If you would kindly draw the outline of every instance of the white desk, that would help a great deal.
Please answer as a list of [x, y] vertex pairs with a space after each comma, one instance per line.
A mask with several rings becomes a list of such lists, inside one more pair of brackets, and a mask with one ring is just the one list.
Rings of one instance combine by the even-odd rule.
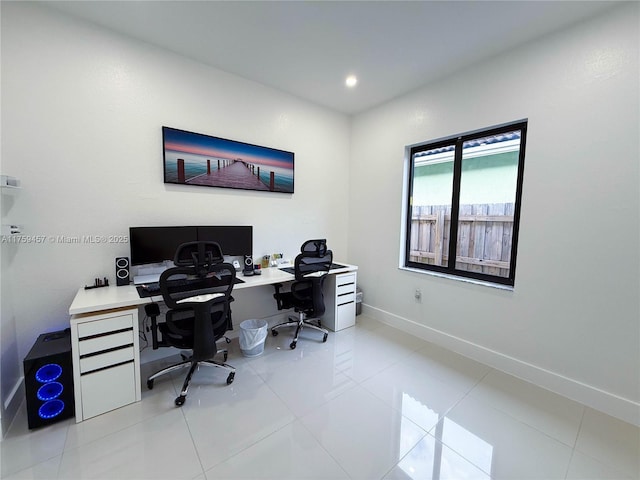
[[[141, 298], [133, 284], [119, 287], [112, 286], [86, 290], [83, 288], [79, 289], [69, 309], [69, 315], [84, 314], [113, 309], [134, 307], [162, 300], [160, 295], [149, 297]], [[261, 275], [243, 276], [241, 272], [236, 276], [244, 282], [233, 285], [235, 290], [279, 283], [284, 283], [294, 280], [294, 275], [277, 268], [262, 269]], [[339, 262], [335, 262], [346, 267], [331, 270], [330, 275], [336, 275], [357, 271], [357, 267]]]
[[[160, 295], [142, 298], [134, 285], [104, 287], [86, 290], [79, 289], [69, 309], [71, 328], [76, 418], [78, 422], [134, 402], [141, 400], [139, 342], [138, 307], [149, 303], [163, 301]], [[322, 318], [324, 326], [335, 331], [355, 325], [356, 285], [357, 266], [337, 262], [345, 268], [332, 269], [325, 283], [325, 314]], [[273, 267], [262, 270], [261, 275], [245, 276], [238, 274], [243, 283], [234, 284], [234, 290], [289, 282], [295, 279], [294, 275]]]

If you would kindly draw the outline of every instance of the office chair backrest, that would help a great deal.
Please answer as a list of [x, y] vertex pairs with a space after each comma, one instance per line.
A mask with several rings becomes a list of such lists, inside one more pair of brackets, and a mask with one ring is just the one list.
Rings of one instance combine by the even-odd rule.
[[[173, 323], [175, 333], [193, 338], [193, 354], [196, 359], [211, 359], [217, 350], [215, 341], [224, 335], [228, 328], [228, 315], [231, 293], [235, 282], [236, 272], [234, 266], [220, 261], [221, 253], [219, 245], [214, 242], [191, 242], [178, 247], [176, 258], [182, 265], [165, 270], [160, 276], [159, 287], [165, 303], [169, 310], [166, 314], [167, 323]], [[193, 317], [192, 329], [181, 331], [176, 322]], [[220, 257], [215, 257], [216, 249], [209, 244], [217, 246]], [[190, 266], [188, 260], [189, 256], [193, 257]], [[193, 245], [199, 243], [206, 245]]]
[[301, 247], [301, 252], [296, 258], [294, 264], [294, 273], [297, 280], [307, 280], [306, 275], [313, 274], [320, 276], [329, 272], [333, 258], [332, 251], [327, 249], [326, 239], [316, 239], [304, 242]]
[[308, 256], [324, 256], [327, 251], [326, 239], [314, 239], [312, 240], [308, 240], [303, 243], [301, 247], [301, 253]]
[[224, 258], [222, 250], [220, 246], [217, 242], [209, 241], [196, 241], [184, 243], [179, 245], [174, 256], [174, 266], [193, 266], [199, 269], [203, 269], [203, 274], [205, 274], [208, 268], [212, 265], [223, 262]]

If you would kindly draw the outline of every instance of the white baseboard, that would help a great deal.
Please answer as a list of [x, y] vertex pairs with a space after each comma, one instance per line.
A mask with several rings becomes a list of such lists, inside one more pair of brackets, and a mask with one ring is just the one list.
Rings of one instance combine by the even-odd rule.
[[3, 406], [4, 410], [4, 411], [8, 410], [14, 400], [14, 399], [16, 395], [21, 389], [24, 383], [24, 378], [22, 375], [17, 381], [10, 393], [5, 401]]
[[24, 378], [22, 375], [16, 382], [14, 386], [4, 402], [1, 421], [2, 423], [2, 437], [7, 432], [17, 413], [25, 397], [24, 392]]
[[386, 324], [482, 363], [503, 372], [514, 376], [634, 425], [640, 426], [640, 403], [630, 400], [515, 358], [407, 319], [363, 303], [363, 313]]

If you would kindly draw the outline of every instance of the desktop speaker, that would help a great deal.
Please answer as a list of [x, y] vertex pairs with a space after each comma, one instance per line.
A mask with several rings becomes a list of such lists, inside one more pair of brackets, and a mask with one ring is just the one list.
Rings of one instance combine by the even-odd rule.
[[28, 425], [29, 429], [40, 427], [74, 416], [75, 412], [72, 358], [70, 329], [40, 335], [26, 357], [23, 362]]
[[244, 261], [243, 274], [246, 275], [253, 275], [254, 271], [254, 267], [253, 264], [252, 257], [248, 255], [244, 255]]
[[130, 284], [130, 275], [129, 271], [130, 265], [128, 257], [117, 257], [115, 261], [116, 283], [117, 286], [122, 286]]

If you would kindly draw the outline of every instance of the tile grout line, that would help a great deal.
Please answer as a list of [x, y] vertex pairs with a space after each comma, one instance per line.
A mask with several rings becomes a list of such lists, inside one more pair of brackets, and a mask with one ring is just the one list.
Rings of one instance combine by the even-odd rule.
[[[496, 406], [481, 398], [471, 396], [477, 401], [489, 407], [493, 410], [502, 413], [520, 424], [524, 425], [557, 442], [569, 448], [573, 449], [576, 444], [572, 445], [561, 440], [544, 431], [536, 425], [535, 425], [517, 417], [508, 411]], [[574, 402], [582, 408], [582, 413], [579, 427], [576, 431], [576, 440], [580, 428], [586, 407], [578, 402], [569, 399], [565, 399]], [[482, 380], [493, 371], [500, 373], [504, 373], [499, 370], [490, 367], [491, 369], [483, 378]], [[481, 382], [477, 382], [474, 386], [468, 393], [470, 394], [473, 389]], [[519, 399], [517, 403], [522, 403]]]
[[[205, 479], [206, 480], [207, 475], [202, 461], [201, 456], [199, 451], [189, 423], [187, 419], [186, 414], [184, 409], [180, 408], [180, 413], [182, 414], [182, 418], [185, 424], [195, 452], [197, 458], [200, 465], [201, 472], [200, 475], [204, 475]], [[173, 379], [170, 380], [173, 382]], [[174, 386], [175, 389], [175, 383]]]
[[568, 464], [567, 465], [564, 478], [567, 479], [572, 462], [576, 452], [577, 441], [579, 436], [582, 429], [583, 424], [586, 411], [585, 407], [583, 405], [582, 413], [579, 426], [577, 430]]
[[[450, 413], [468, 397], [471, 393], [494, 369], [489, 367], [486, 373], [479, 378], [467, 391], [456, 403], [444, 412], [438, 422], [438, 423], [442, 422], [447, 416]], [[486, 471], [480, 466], [475, 463], [450, 445], [439, 439], [431, 433], [437, 426], [437, 424], [429, 430], [428, 434], [434, 437], [435, 441], [439, 442], [469, 463], [488, 475], [492, 479], [491, 472]]]
[[[282, 399], [268, 384], [262, 376], [251, 364], [253, 362], [243, 362], [244, 365], [251, 370], [274, 395], [278, 398], [293, 417], [292, 421], [286, 423], [265, 436], [258, 439], [240, 450], [225, 458], [209, 468], [208, 470], [205, 470], [196, 445], [195, 444], [195, 439], [192, 438], [201, 467], [203, 471], [202, 474], [207, 478], [207, 472], [226, 462], [258, 444], [295, 422], [299, 418], [291, 410]], [[189, 424], [185, 416], [185, 420], [189, 429], [189, 430], [191, 436], [191, 429], [189, 428]]]

